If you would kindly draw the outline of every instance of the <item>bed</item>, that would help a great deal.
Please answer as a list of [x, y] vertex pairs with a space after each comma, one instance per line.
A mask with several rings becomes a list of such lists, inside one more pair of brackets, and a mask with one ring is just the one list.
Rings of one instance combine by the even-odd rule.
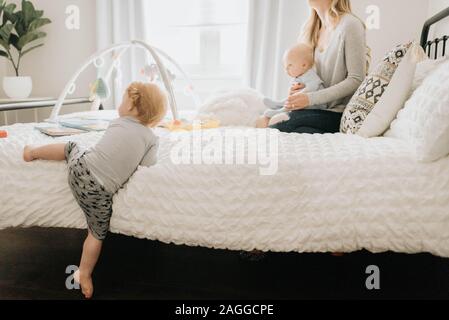
[[[161, 139], [160, 162], [152, 168], [139, 168], [126, 186], [115, 196], [111, 232], [134, 237], [171, 243], [212, 248], [249, 251], [254, 250], [282, 252], [351, 252], [364, 249], [374, 252], [390, 251], [408, 253], [428, 252], [443, 257], [449, 257], [449, 157], [430, 163], [417, 163], [410, 147], [400, 140], [385, 137], [370, 139], [349, 135], [304, 135], [276, 133], [279, 154], [276, 175], [261, 175], [259, 165], [202, 165], [173, 163], [172, 150], [176, 142], [166, 130], [157, 129]], [[41, 144], [70, 140], [66, 138], [51, 139], [34, 129], [36, 124], [17, 124], [6, 128], [10, 138], [0, 141], [0, 171], [2, 190], [0, 194], [0, 229], [19, 227], [86, 228], [85, 218], [72, 196], [66, 181], [68, 172], [64, 163], [44, 162], [25, 163], [20, 159], [25, 144]], [[89, 133], [71, 138], [87, 148], [101, 138], [101, 133]], [[440, 13], [439, 19], [428, 20], [423, 32], [423, 45], [431, 52], [430, 46], [445, 39], [427, 42], [428, 26], [444, 18]], [[247, 130], [243, 128], [223, 128], [210, 131], [222, 136], [229, 130]], [[257, 137], [259, 130], [248, 131], [248, 136]]]

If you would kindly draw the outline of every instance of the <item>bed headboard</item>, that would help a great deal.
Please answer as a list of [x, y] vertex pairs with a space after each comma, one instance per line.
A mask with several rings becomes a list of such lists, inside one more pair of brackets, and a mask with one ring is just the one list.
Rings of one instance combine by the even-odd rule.
[[428, 39], [431, 26], [448, 17], [449, 17], [449, 7], [427, 20], [424, 25], [421, 36], [421, 45], [424, 49], [429, 57], [432, 58], [432, 51], [434, 59], [445, 56], [447, 51], [449, 48], [446, 47], [449, 41], [449, 36], [447, 35], [442, 36], [442, 37], [431, 40]]

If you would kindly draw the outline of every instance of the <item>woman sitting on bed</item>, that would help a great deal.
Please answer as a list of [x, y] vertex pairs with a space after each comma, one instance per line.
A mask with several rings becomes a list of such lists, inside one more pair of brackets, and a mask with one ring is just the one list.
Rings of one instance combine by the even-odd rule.
[[[286, 109], [289, 113], [289, 119], [271, 126], [283, 132], [310, 133], [334, 133], [339, 132], [342, 114], [349, 101], [366, 76], [367, 55], [366, 38], [366, 32], [363, 22], [352, 14], [350, 0], [309, 0], [309, 4], [312, 9], [312, 14], [305, 26], [300, 40], [314, 48], [314, 59], [318, 76], [323, 80], [325, 89], [307, 93], [302, 93], [303, 85], [294, 84], [290, 90], [290, 94], [286, 103]], [[307, 109], [315, 105], [328, 105], [326, 110]]]
[[69, 171], [68, 180], [72, 193], [85, 214], [89, 230], [85, 241], [79, 270], [75, 274], [75, 280], [81, 284], [82, 291], [86, 298], [91, 298], [93, 294], [92, 274], [100, 254], [103, 242], [108, 232], [112, 213], [112, 200], [114, 195], [129, 179], [140, 165], [149, 167], [157, 162], [158, 137], [149, 129], [159, 124], [166, 112], [166, 95], [154, 84], [133, 83], [128, 87], [119, 110], [120, 119], [113, 121], [98, 144], [89, 150], [82, 150], [74, 141], [66, 144], [53, 144], [35, 148], [26, 146], [23, 155], [25, 161], [44, 160], [67, 161]]

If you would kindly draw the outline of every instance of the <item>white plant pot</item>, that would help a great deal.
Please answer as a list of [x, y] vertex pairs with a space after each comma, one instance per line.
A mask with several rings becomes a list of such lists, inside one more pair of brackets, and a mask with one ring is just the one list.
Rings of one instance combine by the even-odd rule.
[[28, 98], [31, 94], [33, 85], [32, 86], [32, 81], [31, 77], [3, 77], [3, 88], [5, 93], [9, 98], [14, 99], [24, 99]]

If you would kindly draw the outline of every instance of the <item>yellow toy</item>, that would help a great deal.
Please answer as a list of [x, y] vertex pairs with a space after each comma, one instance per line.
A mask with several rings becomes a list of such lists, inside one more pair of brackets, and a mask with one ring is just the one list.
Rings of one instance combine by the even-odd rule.
[[170, 131], [175, 132], [187, 132], [191, 131], [196, 130], [215, 129], [220, 127], [220, 121], [213, 119], [197, 119], [192, 122], [188, 122], [181, 120], [177, 120], [165, 123], [161, 125], [164, 129], [165, 128]]

